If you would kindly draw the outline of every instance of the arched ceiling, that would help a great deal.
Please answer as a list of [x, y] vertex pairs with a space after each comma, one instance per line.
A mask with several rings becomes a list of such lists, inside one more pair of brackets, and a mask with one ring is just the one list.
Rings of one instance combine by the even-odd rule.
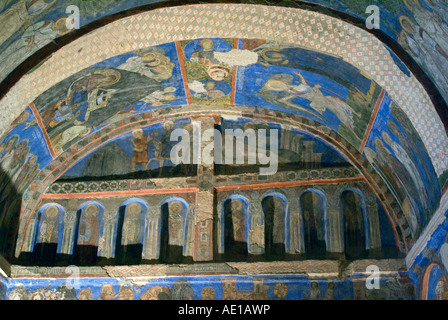
[[[392, 223], [399, 231], [402, 251], [408, 250], [437, 207], [441, 192], [438, 179], [447, 169], [446, 157], [448, 146], [445, 129], [430, 96], [420, 82], [388, 47], [370, 33], [338, 18], [302, 9], [242, 4], [203, 4], [189, 6], [167, 7], [137, 13], [114, 20], [98, 28], [83, 30], [83, 36], [71, 40], [15, 83], [0, 102], [2, 137], [2, 166], [12, 180], [17, 179], [5, 161], [7, 152], [24, 153], [23, 163], [32, 168], [17, 187], [23, 195], [18, 244], [22, 242], [29, 221], [41, 196], [53, 182], [89, 153], [103, 147], [109, 139], [124, 136], [134, 129], [181, 117], [221, 115], [242, 120], [250, 113], [254, 117], [301, 129], [303, 125], [316, 136], [320, 136], [360, 171], [384, 205]], [[65, 8], [60, 1], [46, 1], [54, 7], [31, 7], [40, 19], [46, 10]], [[4, 10], [13, 14], [15, 6], [30, 5], [29, 1], [20, 1]], [[111, 4], [111, 13], [125, 9], [124, 4], [116, 1], [116, 5]], [[3, 49], [14, 48], [5, 42]], [[22, 23], [29, 24], [34, 18], [29, 18]], [[12, 39], [5, 30], [4, 39]], [[83, 23], [95, 20], [100, 14]]]

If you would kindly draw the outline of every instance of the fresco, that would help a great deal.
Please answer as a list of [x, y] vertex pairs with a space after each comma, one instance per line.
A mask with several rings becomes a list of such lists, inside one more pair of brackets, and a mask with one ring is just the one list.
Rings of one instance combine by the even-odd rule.
[[64, 222], [63, 219], [65, 212], [64, 208], [62, 206], [54, 204], [55, 205], [48, 205], [44, 206], [39, 210], [36, 224], [35, 225], [35, 238], [33, 242], [32, 253], [33, 251], [33, 261], [38, 265], [53, 265], [56, 261], [56, 254], [61, 253], [61, 245], [63, 237]]
[[226, 256], [226, 259], [235, 261], [246, 260], [249, 252], [248, 243], [250, 229], [249, 225], [248, 206], [249, 204], [246, 198], [239, 196], [231, 196], [223, 202], [223, 210], [221, 220], [221, 227], [224, 231], [221, 236], [221, 242], [224, 246], [220, 249], [223, 250]]
[[351, 183], [341, 181], [330, 184], [325, 180], [318, 181], [319, 178], [317, 174], [312, 183], [300, 187], [247, 190], [240, 188], [236, 191], [218, 191], [217, 196], [218, 207], [215, 218], [216, 242], [216, 258], [225, 261], [255, 261], [317, 259], [342, 259], [353, 260], [365, 258], [396, 258], [398, 254], [394, 231], [383, 207], [373, 194], [361, 182]]
[[[83, 1], [79, 0], [68, 2], [64, 0], [41, 1], [10, 0], [1, 2], [0, 7], [2, 25], [10, 26], [3, 29], [0, 35], [0, 64], [2, 79], [28, 57], [47, 44], [70, 31], [66, 27], [65, 21], [68, 16], [66, 9], [68, 5], [77, 5], [80, 11], [80, 25], [83, 26], [102, 17], [137, 6], [158, 2], [157, 0], [147, 0], [127, 1], [119, 0]], [[446, 5], [443, 1], [413, 0], [401, 1], [383, 1], [374, 3], [380, 8], [381, 16], [380, 29], [404, 48], [431, 77], [445, 98], [447, 97], [446, 86], [446, 79], [443, 70], [447, 57], [445, 39], [447, 35], [447, 26]], [[307, 2], [319, 4], [354, 16], [363, 20], [367, 20], [366, 8], [373, 2], [367, 1], [344, 0], [338, 2], [323, 0], [308, 0]], [[7, 52], [15, 52], [15, 59], [11, 59]], [[223, 68], [216, 73], [230, 73], [227, 69]], [[397, 59], [400, 68], [409, 73]], [[256, 3], [267, 4], [265, 0], [261, 0]], [[297, 6], [292, 2], [288, 2], [288, 6]]]
[[[437, 178], [425, 148], [413, 126], [400, 108], [386, 95], [383, 100], [379, 112], [364, 150], [364, 154], [369, 161], [378, 171], [389, 186], [397, 199], [401, 199], [401, 205], [413, 235], [419, 235], [430, 219], [438, 203], [440, 195], [440, 189]], [[410, 144], [409, 141], [416, 141]]]
[[100, 241], [103, 237], [104, 227], [104, 221], [103, 217], [104, 213], [104, 208], [101, 204], [93, 202], [87, 202], [82, 205], [80, 209], [79, 223], [77, 230], [75, 229], [76, 238], [74, 240], [74, 247], [72, 253], [74, 256], [74, 262], [78, 265], [94, 265], [97, 259], [97, 255], [100, 256], [104, 253], [102, 251], [105, 246], [100, 245]]
[[358, 149], [363, 138], [370, 118], [381, 90], [371, 79], [348, 63], [344, 62], [341, 58], [279, 43], [249, 40], [243, 40], [239, 45], [244, 50], [250, 50], [258, 54], [258, 63], [238, 68], [238, 72], [236, 88], [236, 104], [247, 105], [286, 111], [310, 118], [327, 126], [337, 132]]
[[231, 51], [233, 39], [202, 39], [194, 40], [190, 42], [186, 41], [181, 41], [181, 46], [185, 61], [185, 67], [188, 85], [191, 95], [191, 103], [207, 103], [211, 101], [215, 103], [230, 103], [230, 99], [232, 80], [232, 76], [233, 70], [224, 64], [218, 57], [217, 53], [227, 53]]
[[[448, 26], [447, 3], [443, 0], [411, 0], [389, 1], [368, 1], [346, 0], [339, 1], [317, 0], [307, 0], [307, 2], [319, 4], [351, 15], [366, 21], [370, 14], [366, 14], [366, 9], [369, 5], [373, 4], [379, 7], [380, 17], [380, 30], [399, 44], [414, 60], [425, 72], [430, 78], [445, 100], [448, 100], [448, 79], [446, 67], [448, 64]], [[392, 54], [398, 65], [406, 74], [410, 74], [409, 73], [395, 54]]]
[[[0, 4], [2, 25], [9, 26], [1, 31], [0, 38], [0, 75], [4, 77], [28, 57], [46, 44], [68, 32], [65, 24], [68, 15], [65, 11], [68, 5], [75, 5], [80, 8], [81, 26], [101, 18], [133, 7], [158, 2], [157, 0], [138, 0], [132, 1], [114, 0], [88, 1], [42, 0], [36, 1], [18, 0], [14, 1], [8, 0]], [[434, 1], [424, 0], [405, 0], [401, 1], [377, 1], [372, 3], [380, 7], [381, 19], [380, 29], [405, 49], [430, 77], [446, 100], [448, 96], [447, 89], [448, 85], [445, 67], [448, 59], [446, 38], [448, 34], [446, 3], [441, 0]], [[210, 45], [205, 40], [205, 50], [197, 40], [184, 42], [187, 71], [192, 92], [192, 100], [232, 101], [231, 83], [234, 76], [234, 65], [224, 63], [232, 55], [236, 45], [230, 42], [226, 45], [219, 39], [207, 39], [215, 42]], [[307, 0], [309, 2], [333, 9], [359, 18], [363, 20], [367, 19], [366, 8], [373, 2], [348, 0], [339, 1], [315, 0]], [[213, 57], [205, 66], [199, 57], [205, 52], [210, 48], [209, 54], [215, 51], [223, 55], [222, 59]], [[343, 104], [346, 115], [340, 114], [333, 126], [338, 127], [337, 122], [345, 118], [345, 124], [350, 124], [352, 111]], [[361, 116], [354, 120], [355, 130], [359, 130], [352, 139], [354, 143], [362, 135], [364, 127], [355, 122], [365, 118]], [[403, 73], [410, 75], [409, 71], [395, 54], [391, 53], [392, 57]], [[295, 7], [299, 4], [289, 1], [285, 1], [278, 4]], [[315, 90], [313, 94], [328, 96], [325, 92]], [[341, 97], [342, 102], [347, 102], [355, 112], [360, 112]], [[254, 3], [269, 4], [266, 0], [259, 0]], [[292, 77], [288, 76], [282, 82], [288, 83]], [[274, 62], [278, 57], [270, 58], [268, 53], [267, 58]], [[190, 67], [201, 67], [194, 72]]]
[[56, 154], [60, 153], [73, 143], [90, 134], [102, 126], [119, 120], [134, 114], [156, 108], [182, 104], [186, 102], [183, 84], [174, 44], [167, 44], [109, 59], [80, 72], [48, 90], [35, 100], [35, 104], [39, 112]]
[[437, 264], [428, 269], [426, 275], [427, 287], [425, 288], [427, 291], [426, 300], [448, 300], [448, 282], [444, 271]]
[[417, 288], [416, 296], [424, 300], [444, 300], [448, 299], [447, 292], [446, 279], [448, 279], [448, 226], [446, 218], [448, 212], [445, 212], [441, 215], [442, 219], [439, 225], [432, 231], [430, 239], [423, 246], [416, 257], [410, 262], [409, 273], [410, 277]]
[[[68, 150], [72, 144], [96, 132], [106, 125], [152, 109], [192, 104], [248, 105], [275, 111], [285, 111], [312, 119], [330, 128], [361, 150], [382, 176], [399, 201], [413, 237], [417, 238], [428, 223], [437, 205], [441, 191], [427, 151], [406, 115], [386, 95], [381, 105], [377, 104], [381, 89], [368, 77], [337, 57], [279, 43], [249, 40], [209, 38], [171, 43], [133, 52], [101, 62], [63, 81], [43, 94], [3, 133], [0, 145], [1, 174], [0, 252], [8, 257], [17, 222], [13, 216], [23, 199], [15, 196], [25, 192], [34, 178], [57, 156]], [[111, 224], [107, 219], [110, 212], [91, 202], [76, 212], [77, 226], [62, 229], [62, 219], [72, 214], [54, 204], [43, 207], [37, 214], [32, 252], [36, 254], [35, 260], [49, 259], [53, 263], [54, 253], [74, 255], [80, 264], [95, 265], [97, 256], [108, 257], [117, 254], [121, 263], [138, 263], [142, 257], [155, 258], [154, 248], [142, 247], [143, 243], [162, 243], [162, 261], [175, 261], [186, 252], [189, 207], [181, 202], [165, 203], [160, 225], [153, 221], [149, 225], [165, 229], [159, 240], [145, 238], [146, 217], [152, 208], [128, 199], [116, 209], [119, 224]], [[189, 278], [162, 279], [143, 288], [115, 282], [109, 279], [91, 280], [94, 285], [72, 290], [61, 280], [41, 280], [25, 288], [19, 284], [23, 279], [0, 284], [5, 298], [81, 299], [214, 298], [323, 299], [327, 298], [348, 299], [355, 298], [350, 281], [288, 281], [281, 277], [252, 277], [228, 282], [210, 277], [211, 287], [202, 287]], [[167, 161], [164, 139], [173, 128], [191, 128], [191, 123], [186, 119], [134, 130], [105, 144], [85, 157], [66, 173], [63, 179], [94, 179], [120, 176], [140, 178], [196, 175], [196, 168], [175, 167]], [[406, 0], [381, 2], [382, 30], [398, 42], [429, 75], [444, 97], [448, 97], [447, 63], [448, 57], [446, 3], [442, 1]], [[55, 39], [68, 33], [65, 10], [69, 2], [62, 0], [7, 0], [0, 3], [0, 30], [0, 81], [29, 56]], [[241, 200], [249, 194], [242, 193], [224, 205], [224, 251], [244, 253], [257, 250], [256, 243], [272, 256], [290, 249], [283, 229], [291, 198], [286, 202], [273, 195], [259, 200], [259, 212], [265, 213], [264, 230], [268, 237], [261, 237], [260, 226], [247, 221], [251, 203]], [[323, 143], [299, 131], [281, 132], [279, 143], [281, 163], [285, 168], [292, 164], [299, 164], [301, 169], [318, 169], [346, 165], [346, 160]], [[366, 208], [357, 193], [345, 193], [343, 199], [344, 226], [353, 238], [345, 244], [353, 256], [365, 255], [363, 244], [373, 241], [365, 231], [372, 226], [365, 223]], [[305, 246], [322, 251], [332, 233], [325, 232], [324, 200], [303, 198], [307, 234]], [[70, 2], [81, 7], [82, 25], [109, 14], [151, 1], [78, 0]], [[446, 300], [446, 243], [442, 241], [437, 248], [436, 266], [427, 271], [427, 299]], [[340, 1], [310, 0], [365, 19], [366, 2], [347, 0]], [[395, 281], [383, 280], [388, 292], [376, 292], [362, 298], [375, 299], [413, 297], [407, 286]], [[388, 226], [387, 232], [379, 232], [380, 243], [393, 249], [393, 233], [382, 206], [376, 202], [381, 227]], [[364, 148], [363, 142], [376, 105], [380, 108]], [[100, 239], [119, 232], [121, 236], [105, 244]], [[392, 54], [399, 68], [409, 76], [409, 70]], [[258, 127], [258, 123], [246, 122], [243, 127]], [[224, 121], [224, 127], [241, 126]], [[74, 238], [73, 243], [67, 242], [68, 234]], [[312, 212], [306, 201], [314, 203]]]
[[354, 292], [354, 278], [343, 280], [307, 280], [304, 275], [293, 276], [289, 275], [279, 276], [270, 275], [260, 276], [203, 276], [199, 281], [194, 277], [169, 277], [151, 280], [143, 286], [138, 286], [125, 279], [86, 278], [74, 286], [73, 280], [59, 279], [55, 280], [35, 279], [32, 286], [25, 286], [26, 279], [17, 279], [11, 280], [5, 293], [3, 299], [8, 300], [324, 300], [385, 299], [392, 300], [413, 298], [408, 294], [403, 294], [402, 289], [396, 278], [381, 278], [380, 283], [381, 290], [373, 290], [375, 294], [358, 297]]
[[6, 253], [7, 248], [10, 249], [13, 244], [9, 243], [10, 233], [13, 233], [17, 220], [16, 213], [21, 203], [21, 197], [32, 181], [53, 159], [49, 149], [48, 149], [44, 134], [38, 124], [36, 117], [33, 112], [32, 108], [27, 107], [20, 117], [15, 120], [8, 130], [3, 135], [3, 139], [0, 143], [0, 159], [1, 163], [0, 172], [0, 231], [3, 236], [0, 240], [2, 253]]
[[[245, 172], [259, 172], [258, 168], [263, 165], [259, 163], [256, 165], [249, 163], [250, 158], [259, 160], [255, 154], [249, 153], [267, 152], [271, 147], [271, 130], [277, 130], [277, 136], [278, 144], [276, 145], [278, 157], [278, 171], [291, 170], [310, 169], [351, 166], [344, 156], [327, 143], [303, 131], [295, 129], [283, 129], [280, 125], [256, 120], [254, 121], [245, 118], [233, 119], [227, 119], [223, 118], [221, 124], [216, 127], [223, 135], [227, 130], [231, 130], [235, 132], [239, 129], [245, 132], [252, 129], [257, 134], [262, 130], [266, 130], [267, 135], [265, 143], [257, 138], [257, 146], [255, 149], [248, 146], [253, 143], [248, 139], [244, 139], [244, 164], [238, 164], [236, 151], [233, 155], [233, 160], [232, 164], [220, 164], [216, 161], [215, 168], [216, 174], [233, 174]], [[225, 159], [224, 146], [223, 151], [222, 159]]]
[[136, 178], [186, 176], [196, 174], [195, 168], [198, 160], [192, 159], [192, 164], [183, 164], [175, 165], [172, 161], [170, 154], [172, 149], [179, 141], [171, 141], [171, 133], [177, 129], [184, 129], [188, 130], [192, 125], [190, 119], [185, 118], [172, 121], [168, 121], [133, 130], [133, 131], [112, 139], [96, 150], [93, 151], [81, 159], [63, 174], [60, 180], [67, 180], [104, 179], [133, 177]]
[[20, 265], [56, 266], [67, 266], [72, 265], [83, 266], [128, 265], [163, 263], [184, 263], [191, 262], [194, 229], [192, 215], [195, 207], [191, 205], [193, 193], [174, 194], [168, 195], [149, 194], [138, 197], [118, 195], [112, 199], [105, 200], [99, 190], [96, 197], [83, 198], [81, 193], [77, 198], [67, 199], [61, 198], [54, 201], [43, 201], [30, 226], [30, 231], [25, 244], [25, 250], [17, 260]]
[[[79, 10], [79, 25], [83, 26], [102, 17], [131, 8], [136, 5], [157, 2], [153, 0], [135, 1], [113, 0], [78, 0], [74, 1], [58, 0], [39, 0], [35, 1], [25, 0], [5, 0], [0, 2], [0, 25], [7, 26], [0, 31], [0, 81], [4, 80], [6, 76], [28, 58], [55, 39], [67, 34], [73, 30], [67, 28], [66, 22], [69, 17], [67, 11], [67, 7], [71, 5], [77, 6]], [[72, 19], [68, 23], [76, 23]]]
[[300, 200], [301, 212], [303, 212], [304, 226], [304, 237], [306, 257], [309, 259], [317, 258], [325, 256], [326, 244], [324, 223], [326, 206], [325, 200], [325, 195], [310, 190], [301, 195]]
[[[307, 257], [318, 259], [398, 258], [398, 247], [393, 228], [381, 204], [362, 179], [336, 179], [325, 171], [311, 170], [313, 180], [302, 186], [276, 187], [268, 186], [254, 190], [236, 186], [236, 190], [216, 191], [216, 212], [206, 211], [215, 227], [209, 231], [211, 241], [201, 247], [216, 254], [208, 261], [243, 261], [300, 260]], [[20, 235], [24, 240], [17, 264], [30, 265], [41, 263], [48, 266], [77, 264], [88, 265], [162, 263], [192, 263], [197, 258], [192, 256], [192, 248], [202, 242], [202, 235], [197, 229], [202, 225], [194, 219], [196, 191], [166, 194], [167, 190], [154, 190], [144, 181], [138, 189], [135, 181], [122, 180], [109, 183], [117, 185], [115, 190], [104, 189], [104, 181], [98, 185], [87, 182], [75, 182], [72, 190], [66, 189], [68, 182], [59, 182], [63, 189], [40, 201], [37, 212], [30, 222], [29, 231]], [[343, 168], [332, 169], [341, 175]], [[319, 196], [309, 199], [306, 195]], [[136, 197], [136, 192], [142, 195]]]
[[399, 19], [402, 30], [400, 32], [397, 41], [428, 74], [446, 100], [448, 96], [448, 77], [446, 76], [448, 59], [448, 43], [446, 39], [448, 38], [448, 22], [446, 14], [446, 8], [442, 8], [440, 3], [433, 3], [430, 1], [408, 1], [404, 1], [407, 10], [407, 14], [401, 15]]
[[[40, 22], [60, 22], [67, 17], [66, 11], [67, 5], [77, 5], [80, 11], [80, 25], [83, 26], [102, 17], [137, 6], [159, 2], [155, 0], [136, 0], [132, 1], [116, 0], [90, 0], [86, 1], [46, 0], [33, 1], [21, 0], [5, 0], [0, 4], [3, 26], [8, 21], [9, 28], [2, 30], [0, 42], [3, 48], [27, 38], [25, 30], [34, 31], [26, 28], [32, 25], [38, 26]], [[412, 34], [409, 28], [403, 26], [401, 22], [404, 17], [410, 19], [412, 23], [424, 29], [427, 38], [423, 39], [428, 42], [428, 48], [432, 41], [443, 41], [441, 37], [437, 37], [437, 32], [445, 32], [447, 19], [445, 4], [442, 0], [433, 1], [423, 0], [407, 0], [405, 1], [377, 1], [373, 3], [380, 8], [382, 16], [380, 27], [381, 31], [394, 39], [400, 38], [400, 32]], [[367, 20], [366, 9], [373, 2], [367, 1], [344, 0], [340, 1], [316, 0], [308, 0], [307, 2], [319, 4], [357, 17], [363, 20]], [[264, 0], [260, 0], [255, 3], [264, 4], [269, 4]], [[54, 35], [55, 38], [64, 34], [61, 29], [59, 33]], [[28, 57], [32, 52], [22, 54], [24, 58]], [[292, 2], [287, 2], [289, 6], [297, 6]], [[51, 39], [42, 42], [41, 46], [52, 40]], [[65, 22], [59, 25], [64, 27]], [[39, 28], [34, 30], [38, 32]]]

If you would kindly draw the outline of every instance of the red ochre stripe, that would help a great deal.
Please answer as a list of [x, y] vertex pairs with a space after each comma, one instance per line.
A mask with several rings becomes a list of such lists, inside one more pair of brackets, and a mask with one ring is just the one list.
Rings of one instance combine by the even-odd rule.
[[51, 144], [48, 134], [45, 127], [44, 126], [41, 118], [34, 104], [35, 103], [32, 103], [29, 105], [33, 113], [37, 120], [38, 124], [42, 131], [49, 150], [51, 155], [55, 160], [56, 156]]
[[191, 104], [191, 94], [189, 89], [187, 75], [184, 60], [181, 46], [180, 41], [177, 41], [176, 44], [176, 49], [180, 67], [186, 95], [188, 105], [189, 104]]
[[381, 92], [380, 96], [378, 99], [375, 107], [370, 121], [368, 126], [363, 140], [361, 145], [360, 152], [361, 153], [363, 153], [363, 151], [367, 142], [368, 136], [369, 138], [370, 133], [375, 121], [380, 107], [382, 102], [385, 95], [385, 91], [384, 88]]

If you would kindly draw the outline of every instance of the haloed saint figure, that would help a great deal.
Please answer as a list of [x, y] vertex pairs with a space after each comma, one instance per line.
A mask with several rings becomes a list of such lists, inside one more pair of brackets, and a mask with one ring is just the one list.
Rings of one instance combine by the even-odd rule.
[[248, 250], [246, 238], [246, 227], [245, 218], [243, 210], [243, 202], [239, 199], [230, 199], [225, 202], [224, 207], [224, 248], [227, 261], [235, 261], [247, 259]]
[[267, 260], [271, 260], [282, 259], [285, 254], [284, 221], [284, 216], [285, 206], [281, 199], [277, 197], [273, 196], [269, 196], [262, 200], [262, 205], [265, 217], [265, 256]]
[[303, 215], [304, 231], [305, 252], [307, 258], [325, 258], [326, 247], [323, 224], [323, 205], [320, 196], [314, 192], [306, 192], [301, 198], [301, 210]]
[[366, 244], [366, 236], [364, 228], [364, 221], [362, 203], [362, 198], [355, 192], [351, 191], [347, 191], [342, 194], [342, 205], [344, 224], [344, 234], [345, 252], [346, 258], [350, 260], [359, 259], [366, 257], [367, 253], [365, 246]]
[[95, 204], [88, 204], [83, 211], [79, 225], [77, 248], [75, 254], [75, 260], [77, 264], [82, 265], [93, 265], [96, 263], [98, 250], [99, 226], [98, 216], [99, 212], [99, 207]]
[[35, 264], [38, 265], [52, 266], [56, 261], [57, 247], [58, 243], [59, 227], [59, 222], [58, 217], [59, 213], [59, 209], [56, 205], [52, 205], [47, 207], [42, 216], [43, 220], [38, 231], [38, 240], [34, 248], [33, 252]]
[[120, 212], [122, 224], [121, 231], [121, 237], [117, 238], [122, 240], [121, 241], [117, 240], [117, 262], [120, 264], [139, 264], [142, 259], [142, 234], [143, 230], [142, 226], [141, 213], [142, 208], [140, 204], [134, 201], [125, 207], [120, 209], [123, 212]]
[[183, 207], [182, 202], [175, 200], [167, 203], [162, 206], [162, 224], [161, 237], [160, 260], [167, 263], [177, 263], [182, 262], [183, 258], [184, 230], [184, 220], [182, 215]]

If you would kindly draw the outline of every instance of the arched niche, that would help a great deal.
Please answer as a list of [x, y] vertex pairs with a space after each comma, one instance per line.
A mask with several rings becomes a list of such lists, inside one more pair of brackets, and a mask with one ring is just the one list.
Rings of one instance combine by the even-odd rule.
[[429, 265], [425, 271], [423, 278], [421, 297], [422, 300], [448, 300], [448, 282], [447, 277], [443, 270], [439, 264], [434, 262]]
[[55, 264], [57, 260], [57, 255], [61, 253], [62, 242], [64, 223], [63, 218], [66, 210], [60, 205], [55, 203], [50, 203], [41, 207], [37, 214], [37, 220], [34, 231], [34, 238], [31, 245], [32, 259], [36, 265], [51, 266]]
[[159, 244], [159, 258], [160, 262], [169, 263], [179, 263], [184, 261], [186, 257], [187, 242], [187, 238], [189, 230], [189, 223], [188, 214], [189, 208], [188, 203], [183, 199], [178, 197], [174, 197], [163, 201], [160, 208], [159, 231], [157, 235]]
[[274, 260], [283, 259], [289, 250], [289, 217], [288, 200], [284, 195], [275, 192], [266, 195], [261, 202], [264, 219], [264, 252], [266, 260]]
[[122, 203], [119, 208], [119, 215], [117, 225], [117, 230], [115, 240], [115, 259], [117, 264], [137, 264], [141, 263], [142, 259], [143, 244], [145, 233], [144, 226], [145, 228], [145, 217], [148, 210], [148, 205], [143, 200], [134, 198]]
[[99, 202], [86, 202], [79, 207], [78, 212], [78, 216], [76, 230], [76, 236], [74, 240], [73, 260], [75, 265], [96, 265], [99, 248], [99, 241], [102, 236], [104, 222], [103, 218], [104, 208]]
[[222, 209], [220, 221], [221, 235], [220, 244], [221, 242], [221, 249], [224, 253], [226, 261], [233, 261], [244, 260], [248, 258], [249, 228], [249, 220], [248, 211], [249, 201], [244, 197], [237, 195], [233, 195], [222, 201]]
[[315, 189], [307, 189], [300, 197], [300, 210], [302, 215], [303, 227], [303, 237], [305, 253], [306, 257], [314, 259], [319, 258], [325, 258], [329, 240], [327, 219], [326, 214], [326, 198], [323, 192]]
[[344, 250], [346, 258], [350, 260], [363, 258], [367, 257], [370, 246], [370, 242], [369, 221], [367, 216], [367, 212], [362, 192], [353, 188], [343, 190], [340, 196], [341, 204], [341, 212], [344, 241]]

